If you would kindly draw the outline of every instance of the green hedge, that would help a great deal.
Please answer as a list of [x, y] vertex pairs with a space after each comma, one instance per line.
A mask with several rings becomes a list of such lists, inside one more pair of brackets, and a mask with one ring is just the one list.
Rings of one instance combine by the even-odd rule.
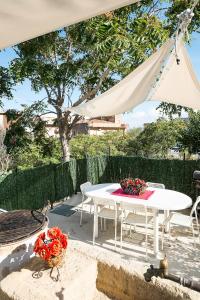
[[25, 170], [16, 170], [9, 174], [0, 176], [0, 207], [8, 210], [19, 209], [35, 209], [43, 207], [46, 200], [50, 200], [52, 203], [71, 195], [79, 191], [80, 184], [86, 181], [91, 181], [93, 184], [107, 182], [117, 182], [126, 177], [138, 177], [148, 181], [164, 183], [167, 188], [182, 192], [190, 196], [195, 200], [195, 190], [192, 181], [192, 175], [193, 171], [200, 168], [200, 161], [165, 160], [149, 159], [134, 157], [122, 157], [92, 157], [80, 160], [72, 160], [68, 163], [56, 165], [51, 165]]

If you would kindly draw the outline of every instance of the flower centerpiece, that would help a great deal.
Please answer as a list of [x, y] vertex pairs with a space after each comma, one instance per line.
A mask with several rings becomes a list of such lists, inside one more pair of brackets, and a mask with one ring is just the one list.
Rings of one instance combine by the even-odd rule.
[[39, 235], [35, 243], [34, 248], [34, 252], [40, 257], [48, 263], [49, 267], [53, 268], [54, 267], [61, 266], [67, 247], [68, 243], [68, 239], [67, 235], [63, 234], [61, 230], [57, 227], [52, 227], [54, 228], [50, 228], [47, 232], [47, 234], [44, 232]]
[[145, 192], [147, 185], [144, 180], [142, 180], [138, 178], [133, 179], [131, 178], [126, 178], [122, 180], [121, 179], [120, 184], [122, 189], [124, 193], [132, 195], [139, 195]]

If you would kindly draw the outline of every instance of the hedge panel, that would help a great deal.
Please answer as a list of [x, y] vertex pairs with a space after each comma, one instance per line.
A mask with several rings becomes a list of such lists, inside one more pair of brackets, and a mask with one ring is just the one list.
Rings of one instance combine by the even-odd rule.
[[159, 159], [147, 159], [139, 157], [128, 157], [120, 156], [110, 157], [103, 156], [101, 157], [89, 157], [79, 160], [74, 160], [61, 164], [44, 166], [27, 170], [16, 170], [8, 174], [0, 175], [0, 208], [9, 210], [18, 209], [35, 209], [43, 207], [44, 203], [48, 200], [52, 202], [60, 200], [75, 193], [80, 191], [80, 184], [90, 180], [93, 184], [107, 182], [117, 182], [126, 177], [138, 177], [148, 181], [164, 183], [166, 188], [176, 190], [184, 193], [195, 199], [196, 193], [192, 180], [193, 171], [200, 168], [200, 161], [163, 160]]

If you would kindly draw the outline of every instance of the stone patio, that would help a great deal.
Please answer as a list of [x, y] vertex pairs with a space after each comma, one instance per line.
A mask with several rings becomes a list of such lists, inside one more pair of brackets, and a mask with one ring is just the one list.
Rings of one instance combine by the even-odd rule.
[[145, 251], [145, 237], [142, 231], [132, 232], [131, 237], [128, 230], [124, 233], [122, 254], [119, 253], [120, 247], [119, 237], [120, 229], [118, 225], [118, 236], [117, 251], [114, 250], [114, 229], [112, 221], [107, 221], [107, 230], [103, 231], [99, 230], [99, 236], [96, 240], [95, 246], [92, 245], [93, 219], [93, 215], [89, 215], [89, 209], [86, 205], [84, 208], [85, 212], [83, 215], [83, 225], [80, 227], [79, 223], [80, 219], [80, 206], [81, 198], [79, 193], [66, 200], [62, 203], [56, 205], [56, 207], [64, 205], [71, 205], [75, 213], [68, 217], [59, 215], [49, 212], [49, 227], [58, 226], [69, 235], [70, 239], [76, 240], [91, 246], [92, 251], [106, 251], [108, 256], [115, 256], [124, 259], [134, 265], [136, 261], [146, 268], [152, 263], [155, 267], [159, 267], [159, 259], [163, 258], [166, 253], [169, 263], [169, 272], [179, 276], [188, 277], [198, 281], [200, 280], [199, 269], [200, 271], [200, 247], [199, 242], [194, 248], [192, 234], [190, 231], [180, 228], [173, 228], [171, 234], [172, 236], [170, 241], [167, 233], [166, 235], [164, 245], [164, 251], [159, 254], [158, 258], [155, 258], [153, 251], [153, 237], [152, 232], [149, 232], [148, 243], [148, 256], [146, 260]]
[[[99, 230], [99, 236], [94, 247], [92, 244], [93, 216], [89, 212], [89, 208], [85, 206], [85, 211], [83, 215], [83, 224], [80, 228], [80, 204], [81, 200], [80, 193], [62, 202], [55, 204], [54, 210], [48, 213], [49, 221], [49, 227], [58, 226], [69, 235], [69, 244], [65, 259], [65, 263], [60, 270], [60, 277], [57, 283], [50, 276], [50, 270], [44, 267], [44, 262], [35, 256], [24, 265], [6, 275], [0, 283], [0, 300], [43, 300], [48, 299], [52, 300], [56, 299], [63, 300], [67, 299], [74, 300], [104, 300], [108, 299], [127, 300], [199, 300], [199, 293], [172, 281], [153, 276], [150, 282], [147, 279], [151, 265], [158, 269], [160, 260], [166, 252], [169, 262], [169, 273], [199, 281], [200, 257], [199, 251], [200, 247], [194, 248], [193, 241], [191, 233], [182, 231], [179, 227], [172, 231], [172, 240], [165, 239], [165, 245], [164, 252], [159, 254], [157, 259], [153, 254], [153, 247], [152, 232], [149, 231], [148, 257], [146, 259], [145, 250], [145, 237], [142, 231], [132, 232], [130, 237], [129, 227], [125, 232], [124, 245], [122, 253], [119, 252], [119, 227], [118, 231], [117, 252], [114, 248], [114, 229], [112, 221], [108, 222], [106, 231]], [[33, 273], [42, 270], [43, 275], [39, 278], [33, 278]]]

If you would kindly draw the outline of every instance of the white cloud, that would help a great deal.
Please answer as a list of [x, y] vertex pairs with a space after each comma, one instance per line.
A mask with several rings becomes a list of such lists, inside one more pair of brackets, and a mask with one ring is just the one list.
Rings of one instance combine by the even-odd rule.
[[154, 122], [160, 115], [159, 111], [155, 109], [158, 105], [158, 102], [144, 102], [144, 103], [135, 108], [132, 112], [124, 114], [124, 122], [128, 123], [129, 127], [129, 128], [136, 127], [141, 127], [146, 123]]

